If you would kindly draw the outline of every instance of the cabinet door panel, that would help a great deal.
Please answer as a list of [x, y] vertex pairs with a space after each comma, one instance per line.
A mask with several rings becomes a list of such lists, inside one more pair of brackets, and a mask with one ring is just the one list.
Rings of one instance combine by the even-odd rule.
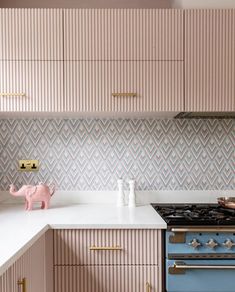
[[186, 111], [235, 111], [235, 52], [234, 48], [235, 40], [235, 9], [229, 10], [186, 10], [185, 13], [185, 99]]
[[58, 9], [0, 9], [0, 60], [63, 60], [63, 45], [62, 10]]
[[183, 10], [139, 9], [69, 9], [64, 11], [65, 23], [65, 60], [183, 60]]
[[[100, 265], [105, 264], [120, 265], [149, 264], [154, 265], [158, 264], [161, 253], [161, 233], [157, 230], [102, 230], [93, 229], [89, 230], [54, 230], [54, 265]], [[91, 250], [89, 249], [94, 246], [99, 247], [110, 247], [117, 246], [121, 248], [121, 250]]]
[[22, 280], [24, 277], [26, 280], [26, 292], [46, 292], [46, 287], [45, 264], [45, 237], [44, 235], [39, 239], [38, 239], [36, 243], [31, 247], [0, 277], [0, 292], [16, 292], [23, 291], [23, 287], [19, 286], [17, 282]]
[[[142, 61], [138, 62], [130, 61], [76, 61], [67, 61], [65, 64], [65, 102], [66, 111], [70, 112], [97, 113], [103, 113], [108, 116], [112, 113], [152, 113], [161, 111], [172, 112], [184, 111], [183, 68], [183, 62], [154, 62]], [[113, 97], [111, 93], [135, 93], [137, 96], [125, 96]]]
[[[0, 61], [0, 111], [11, 112], [60, 112], [63, 108], [63, 63], [54, 61], [49, 62], [35, 61]], [[23, 96], [19, 94], [26, 94]], [[2, 95], [6, 93], [8, 95]]]
[[63, 267], [55, 267], [55, 291], [60, 292], [111, 292], [159, 292], [161, 291], [159, 274], [157, 266], [86, 266], [80, 266], [82, 267], [71, 266]]

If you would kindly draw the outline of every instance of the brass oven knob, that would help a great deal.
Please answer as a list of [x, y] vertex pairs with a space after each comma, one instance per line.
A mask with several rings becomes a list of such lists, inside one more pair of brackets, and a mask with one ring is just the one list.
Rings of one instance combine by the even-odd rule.
[[215, 241], [217, 240], [211, 239], [205, 244], [210, 248], [213, 249], [217, 247], [218, 245], [219, 244]]
[[229, 239], [225, 240], [226, 241], [222, 244], [227, 248], [229, 249], [233, 248], [234, 245], [235, 247], [235, 243], [230, 239]]
[[191, 246], [195, 249], [201, 246], [202, 245], [198, 240], [194, 238], [195, 239], [191, 239], [193, 240], [188, 244]]

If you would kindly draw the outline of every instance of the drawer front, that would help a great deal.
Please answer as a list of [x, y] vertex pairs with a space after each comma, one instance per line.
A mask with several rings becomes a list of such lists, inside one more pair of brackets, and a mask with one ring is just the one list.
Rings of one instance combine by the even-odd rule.
[[63, 64], [59, 61], [46, 62], [40, 61], [0, 61], [0, 111], [11, 112], [60, 112], [63, 108], [63, 83], [60, 81], [63, 80]]
[[[154, 230], [96, 230], [93, 229], [89, 230], [54, 230], [54, 264], [57, 265], [93, 265], [91, 264], [100, 265], [104, 264], [113, 265], [130, 265], [128, 264], [139, 265], [146, 264], [157, 265], [160, 257], [160, 231]], [[100, 250], [91, 250], [92, 247], [101, 248]], [[106, 250], [106, 248], [111, 248], [111, 250]]]
[[157, 266], [83, 266], [79, 267], [72, 266], [68, 267], [55, 267], [55, 291], [60, 292], [111, 292], [160, 292], [161, 290]]
[[[130, 61], [81, 61], [73, 62], [68, 60], [65, 64], [65, 93], [66, 111], [70, 112], [93, 113], [115, 114], [122, 113], [153, 113], [161, 111], [172, 112], [179, 112], [184, 110], [183, 64], [183, 62], [154, 62], [142, 61], [138, 62]], [[113, 96], [114, 93], [123, 94], [119, 96]], [[134, 95], [129, 96], [127, 95], [134, 92]]]
[[[168, 292], [191, 292], [189, 291], [198, 292], [234, 292], [235, 290], [234, 284], [235, 272], [235, 260], [210, 260], [185, 260], [181, 261], [180, 265], [191, 266], [201, 266], [205, 268], [186, 269], [179, 273], [169, 272], [169, 270], [178, 262], [173, 260], [167, 260], [166, 269], [166, 288]], [[227, 269], [232, 265], [233, 269]]]
[[152, 9], [69, 9], [64, 12], [65, 23], [64, 21], [65, 56], [65, 60], [183, 60], [183, 11], [174, 9], [170, 10]]
[[62, 9], [0, 9], [0, 60], [63, 60], [63, 36]]

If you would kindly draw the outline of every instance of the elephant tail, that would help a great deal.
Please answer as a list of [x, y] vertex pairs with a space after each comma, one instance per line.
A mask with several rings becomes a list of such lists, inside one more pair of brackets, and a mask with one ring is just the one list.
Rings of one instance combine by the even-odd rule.
[[52, 197], [55, 192], [56, 188], [56, 187], [53, 185], [50, 190], [50, 194]]

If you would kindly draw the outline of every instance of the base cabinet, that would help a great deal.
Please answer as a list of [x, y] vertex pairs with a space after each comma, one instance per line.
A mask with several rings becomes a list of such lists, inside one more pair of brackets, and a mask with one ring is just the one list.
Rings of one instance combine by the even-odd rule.
[[58, 292], [112, 292], [155, 292], [159, 291], [158, 266], [60, 266], [55, 268], [55, 291]]
[[57, 292], [162, 292], [162, 272], [161, 261], [162, 263], [161, 231], [153, 229], [97, 229], [67, 230], [54, 230], [54, 291]]
[[43, 236], [31, 247], [0, 277], [0, 291], [3, 292], [45, 292], [46, 290], [45, 260], [45, 236]]

